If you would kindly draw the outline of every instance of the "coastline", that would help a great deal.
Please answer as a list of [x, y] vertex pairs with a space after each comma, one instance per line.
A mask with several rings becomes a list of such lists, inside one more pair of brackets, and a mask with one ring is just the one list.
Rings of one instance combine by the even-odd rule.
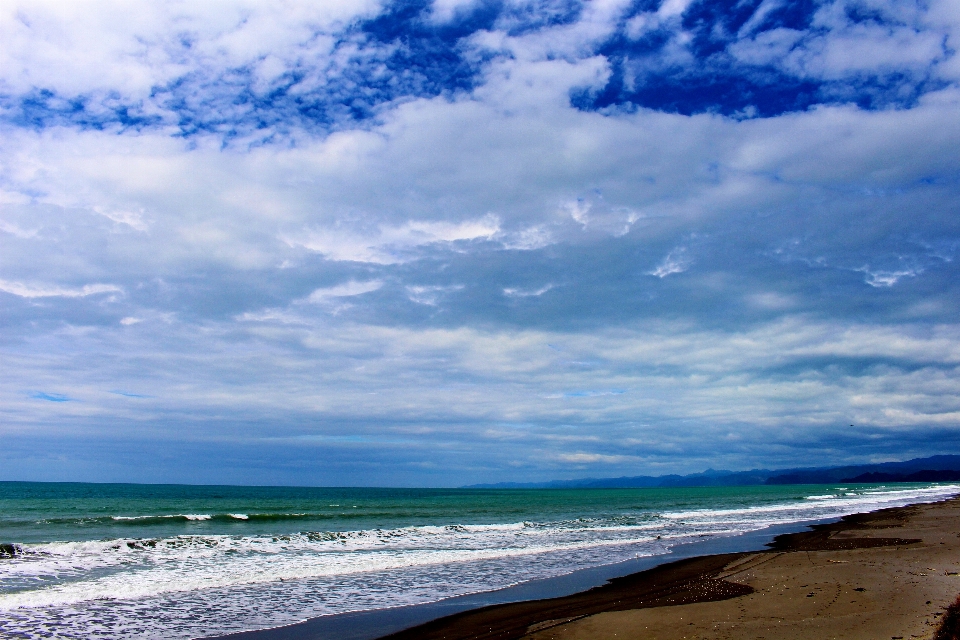
[[[670, 553], [591, 569], [495, 591], [469, 595], [423, 605], [319, 617], [289, 626], [217, 636], [223, 639], [248, 640], [298, 640], [336, 638], [355, 640], [407, 640], [437, 638], [524, 638], [542, 640], [614, 637], [618, 629], [642, 612], [640, 624], [655, 618], [670, 617], [682, 609], [710, 606], [723, 607], [739, 601], [760, 598], [763, 586], [750, 584], [753, 567], [781, 557], [860, 553], [884, 554], [889, 564], [899, 550], [923, 547], [923, 539], [893, 534], [918, 513], [934, 513], [934, 520], [950, 511], [951, 521], [960, 526], [960, 498], [954, 497], [943, 501], [883, 509], [815, 523], [799, 522], [728, 538], [719, 538], [677, 546]], [[960, 590], [960, 578], [949, 582], [957, 586], [952, 593], [941, 592], [936, 601], [931, 599], [924, 623], [929, 626], [937, 613], [953, 601]], [[851, 563], [850, 559], [826, 558], [828, 568], [835, 569]], [[948, 548], [958, 552], [953, 572], [960, 570], [960, 539]], [[783, 593], [777, 598], [777, 607], [787, 601]], [[657, 628], [667, 628], [658, 619]], [[773, 563], [782, 565], [787, 561], [780, 559]]]
[[815, 525], [807, 531], [778, 536], [768, 551], [698, 557], [677, 562], [612, 581], [608, 584], [571, 597], [501, 606], [470, 612], [386, 636], [382, 640], [484, 638], [540, 640], [580, 640], [626, 636], [671, 640], [693, 636], [745, 640], [755, 638], [932, 638], [942, 615], [960, 592], [960, 497], [934, 503], [918, 504], [847, 516], [834, 523]]

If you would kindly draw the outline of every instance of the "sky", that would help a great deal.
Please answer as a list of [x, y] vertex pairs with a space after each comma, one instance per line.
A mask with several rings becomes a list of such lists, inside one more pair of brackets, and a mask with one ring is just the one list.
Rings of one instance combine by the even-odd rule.
[[1, 0], [0, 22], [0, 479], [264, 484], [425, 486], [860, 463], [960, 452], [960, 8], [959, 0], [384, 0], [151, 2]]

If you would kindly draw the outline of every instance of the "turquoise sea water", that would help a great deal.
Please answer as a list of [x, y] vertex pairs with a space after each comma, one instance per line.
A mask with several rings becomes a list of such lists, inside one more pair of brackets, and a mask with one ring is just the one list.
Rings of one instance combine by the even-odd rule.
[[0, 482], [0, 604], [0, 637], [188, 638], [287, 624], [315, 616], [433, 601], [450, 596], [493, 589], [625, 559], [666, 553], [673, 546], [706, 536], [732, 536], [770, 526], [943, 498], [960, 492], [957, 485], [825, 485], [665, 489], [551, 490], [356, 489], [157, 485], [119, 485]]

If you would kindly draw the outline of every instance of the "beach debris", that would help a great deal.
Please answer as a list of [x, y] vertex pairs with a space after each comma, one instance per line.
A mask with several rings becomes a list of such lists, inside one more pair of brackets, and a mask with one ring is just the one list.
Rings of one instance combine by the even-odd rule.
[[960, 640], [960, 595], [955, 602], [948, 607], [932, 640]]

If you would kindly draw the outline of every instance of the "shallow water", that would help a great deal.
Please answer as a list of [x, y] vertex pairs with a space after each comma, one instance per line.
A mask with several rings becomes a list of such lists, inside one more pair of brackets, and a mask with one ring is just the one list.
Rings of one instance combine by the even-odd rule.
[[16, 557], [0, 560], [0, 634], [16, 637], [186, 638], [281, 625], [321, 615], [435, 601], [446, 597], [488, 590], [636, 557], [663, 554], [676, 545], [706, 536], [731, 536], [777, 524], [825, 518], [922, 501], [932, 501], [960, 492], [958, 485], [828, 485], [667, 489], [555, 490], [443, 490], [0, 483], [0, 542], [16, 544]]

